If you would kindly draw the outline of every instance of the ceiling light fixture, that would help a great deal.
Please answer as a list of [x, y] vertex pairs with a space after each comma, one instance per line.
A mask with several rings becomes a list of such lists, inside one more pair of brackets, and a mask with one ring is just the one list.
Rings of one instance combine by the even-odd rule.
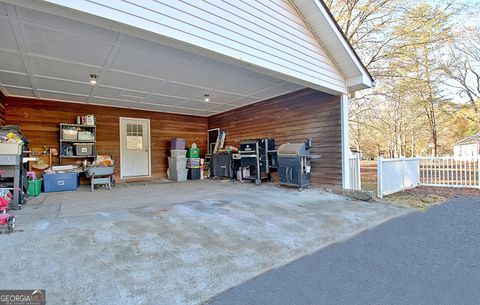
[[93, 86], [94, 85], [98, 82], [97, 81], [98, 76], [95, 74], [90, 74], [90, 82]]
[[209, 96], [210, 98], [210, 95], [209, 94], [205, 94], [204, 96], [204, 100], [205, 102], [209, 102], [210, 100]]

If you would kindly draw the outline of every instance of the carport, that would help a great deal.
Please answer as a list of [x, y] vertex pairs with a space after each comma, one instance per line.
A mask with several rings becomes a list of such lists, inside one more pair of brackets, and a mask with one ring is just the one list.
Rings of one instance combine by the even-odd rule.
[[[259, 185], [234, 181], [204, 180], [176, 183], [166, 181], [171, 138], [184, 138], [188, 146], [195, 142], [205, 156], [208, 129], [218, 128], [226, 132], [226, 145], [238, 146], [240, 141], [255, 138], [274, 138], [277, 145], [312, 139], [312, 153], [322, 156], [313, 162], [311, 170], [314, 186], [336, 189], [349, 188], [348, 96], [355, 91], [371, 87], [373, 80], [344, 36], [323, 2], [318, 0], [227, 1], [63, 1], [59, 0], [29, 1], [0, 0], [0, 125], [19, 125], [33, 147], [52, 147], [62, 152], [59, 136], [61, 123], [74, 123], [80, 116], [95, 115], [95, 152], [112, 155], [116, 163], [115, 177], [120, 183], [111, 191], [90, 192], [82, 188], [75, 192], [40, 194], [19, 211], [16, 232], [1, 235], [4, 254], [10, 261], [4, 268], [2, 287], [12, 289], [37, 287], [45, 290], [50, 304], [199, 304], [219, 293], [252, 277], [407, 212], [398, 207], [354, 201], [316, 188], [299, 192], [269, 183]], [[133, 137], [142, 137], [142, 162], [125, 154], [125, 130]]]
[[[278, 144], [303, 141], [312, 137], [314, 153], [323, 157], [312, 165], [313, 182], [317, 186], [333, 188], [348, 188], [348, 94], [371, 86], [372, 79], [321, 1], [277, 1], [268, 6], [258, 3], [242, 3], [235, 1], [216, 3], [205, 2], [201, 7], [179, 1], [170, 3], [111, 1], [84, 1], [68, 2], [52, 1], [0, 1], [0, 41], [1, 123], [20, 126], [33, 146], [58, 147], [59, 123], [74, 122], [78, 115], [94, 114], [97, 121], [97, 152], [111, 154], [117, 162], [116, 180], [154, 180], [166, 177], [169, 139], [177, 137], [187, 139], [187, 144], [196, 143], [205, 155], [207, 129], [218, 128], [227, 132], [226, 145], [237, 145], [243, 139], [273, 137]], [[144, 153], [148, 160], [140, 171], [133, 171], [126, 166], [136, 163], [122, 154], [121, 118], [137, 123], [147, 122], [148, 130], [145, 136], [148, 146]]]

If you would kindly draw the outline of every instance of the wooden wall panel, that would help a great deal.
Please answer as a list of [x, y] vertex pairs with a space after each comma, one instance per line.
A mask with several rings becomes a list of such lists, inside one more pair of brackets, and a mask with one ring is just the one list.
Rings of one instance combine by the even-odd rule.
[[271, 137], [276, 140], [277, 145], [289, 142], [302, 142], [312, 137], [313, 146], [312, 153], [322, 154], [322, 159], [313, 162], [312, 171], [313, 181], [316, 186], [341, 188], [341, 139], [340, 116], [340, 98], [309, 89], [300, 91], [237, 109], [207, 118], [127, 109], [52, 101], [10, 97], [6, 97], [6, 124], [20, 125], [24, 133], [30, 140], [33, 146], [53, 146], [58, 148], [59, 122], [73, 123], [78, 115], [94, 114], [97, 118], [97, 152], [112, 154], [117, 163], [116, 173], [118, 179], [120, 154], [119, 139], [119, 117], [147, 118], [151, 120], [152, 172], [152, 179], [166, 177], [169, 140], [175, 137], [185, 138], [188, 144], [195, 142], [201, 149], [204, 156], [206, 145], [206, 128], [220, 128], [227, 132], [226, 145], [238, 145], [242, 139]]
[[341, 173], [342, 169], [341, 152], [341, 122], [340, 97], [331, 95], [308, 89], [289, 94], [213, 116], [209, 117], [209, 128], [219, 128], [227, 132], [226, 144], [238, 146], [241, 140], [255, 138], [274, 138], [277, 145], [290, 142], [303, 142], [308, 138], [312, 138], [312, 153], [323, 155], [321, 159], [312, 162], [312, 177], [314, 185], [335, 188], [341, 188], [342, 184]]
[[152, 178], [165, 178], [168, 165], [167, 158], [169, 154], [170, 139], [177, 137], [187, 139], [187, 146], [194, 142], [201, 148], [201, 154], [205, 155], [206, 141], [206, 132], [208, 124], [208, 118], [200, 117], [135, 110], [100, 106], [21, 98], [7, 97], [6, 124], [20, 125], [24, 134], [29, 138], [32, 146], [53, 146], [59, 148], [59, 123], [75, 123], [77, 115], [95, 114], [97, 121], [97, 152], [111, 154], [116, 161], [116, 175], [119, 179], [120, 164], [119, 117], [145, 118], [150, 119], [151, 129], [152, 173]]
[[6, 98], [0, 90], [0, 126], [1, 126], [5, 125], [6, 107]]

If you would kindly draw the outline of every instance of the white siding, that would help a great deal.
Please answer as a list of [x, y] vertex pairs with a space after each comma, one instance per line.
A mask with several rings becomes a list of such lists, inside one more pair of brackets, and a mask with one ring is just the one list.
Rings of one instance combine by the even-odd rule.
[[455, 145], [454, 148], [454, 156], [457, 157], [475, 157], [479, 156], [479, 146], [478, 142], [473, 144]]
[[346, 93], [345, 80], [331, 59], [310, 31], [304, 21], [288, 1], [274, 0], [255, 1], [251, 0], [247, 1], [232, 0], [162, 1], [144, 0], [140, 1], [86, 0], [71, 1], [57, 0], [46, 0], [49, 2], [75, 9], [112, 20], [216, 52], [277, 74], [301, 80], [303, 85], [313, 84], [330, 93]]

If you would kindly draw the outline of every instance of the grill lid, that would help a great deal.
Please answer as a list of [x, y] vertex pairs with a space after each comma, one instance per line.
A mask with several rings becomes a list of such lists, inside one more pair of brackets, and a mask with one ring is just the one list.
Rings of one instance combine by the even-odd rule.
[[284, 144], [280, 145], [277, 151], [278, 156], [285, 155], [308, 155], [310, 154], [309, 150], [306, 149], [306, 143], [286, 143], [288, 144]]

